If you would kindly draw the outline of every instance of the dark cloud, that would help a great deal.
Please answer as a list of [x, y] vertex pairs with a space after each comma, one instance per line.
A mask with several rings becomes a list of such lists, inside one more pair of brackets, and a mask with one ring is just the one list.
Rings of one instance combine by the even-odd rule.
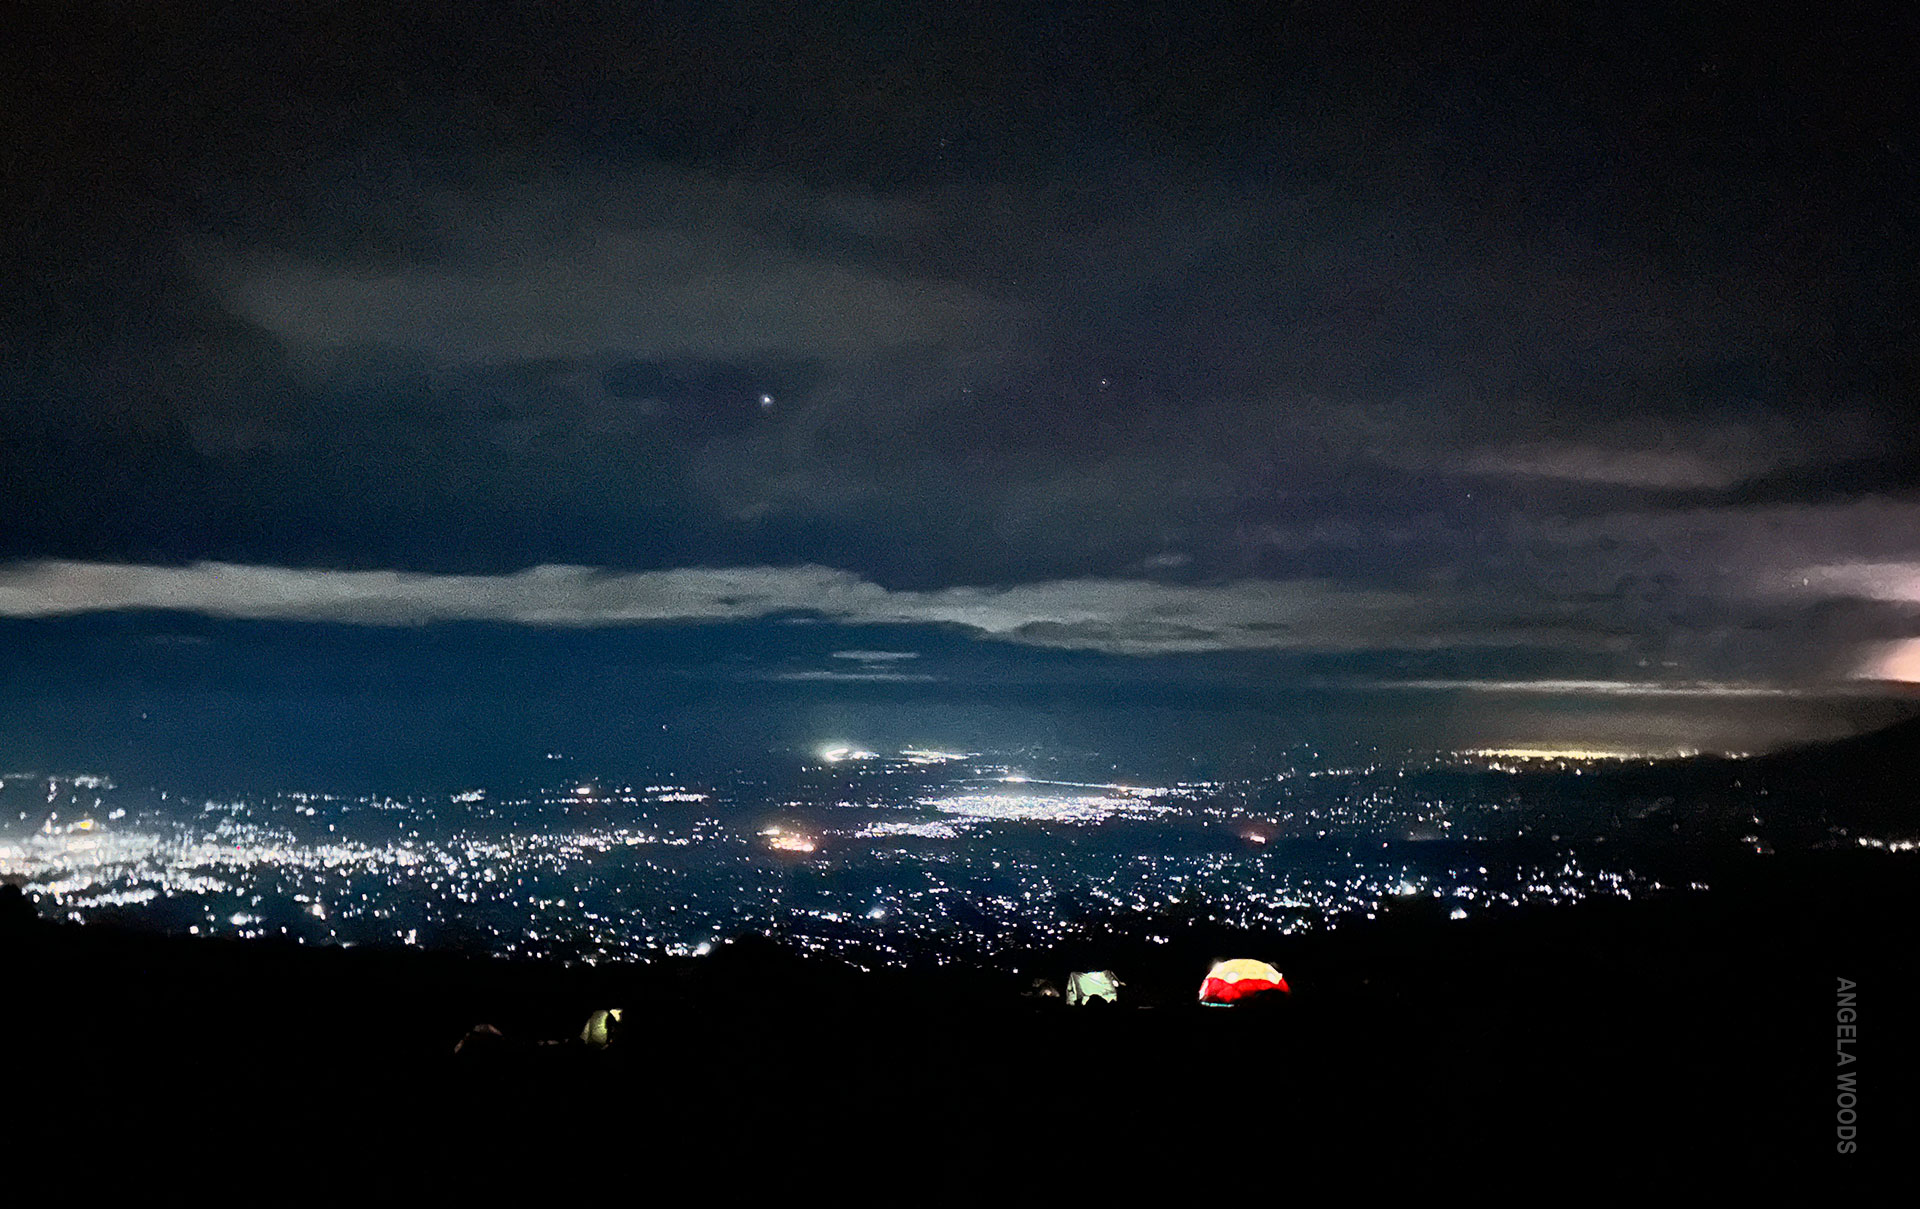
[[[30, 14], [6, 53], [1, 439], [12, 454], [0, 547], [20, 609], [178, 606], [251, 616], [533, 619], [509, 603], [526, 568], [590, 566], [550, 608], [594, 623], [625, 617], [634, 575], [820, 574], [883, 605], [850, 609], [784, 588], [767, 603], [861, 622], [961, 623], [1005, 641], [1115, 653], [1343, 648], [1559, 651], [1535, 679], [1805, 680], [1844, 675], [1913, 620], [1828, 568], [1920, 559], [1920, 460], [1912, 453], [1917, 235], [1910, 14], [1855, 5], [1773, 23], [1707, 10], [1498, 5], [1465, 19], [1413, 4], [941, 8], [601, 4], [245, 12], [214, 4], [67, 6]], [[278, 583], [281, 606], [236, 606], [232, 579]], [[702, 593], [658, 618], [734, 616]]]

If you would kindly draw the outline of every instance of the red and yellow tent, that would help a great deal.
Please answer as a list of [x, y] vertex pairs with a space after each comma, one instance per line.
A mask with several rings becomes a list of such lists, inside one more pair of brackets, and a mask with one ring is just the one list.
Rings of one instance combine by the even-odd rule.
[[1216, 962], [1209, 971], [1200, 992], [1200, 1002], [1205, 1005], [1224, 1006], [1264, 992], [1290, 993], [1290, 988], [1279, 971], [1267, 963], [1248, 959], [1237, 959]]

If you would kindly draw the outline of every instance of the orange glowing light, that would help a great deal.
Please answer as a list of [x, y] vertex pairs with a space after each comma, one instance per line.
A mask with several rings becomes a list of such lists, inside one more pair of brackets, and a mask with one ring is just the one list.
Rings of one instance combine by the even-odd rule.
[[797, 832], [791, 832], [779, 827], [770, 827], [761, 831], [761, 836], [766, 839], [770, 848], [778, 851], [802, 854], [812, 853], [817, 850], [818, 845], [813, 837]]

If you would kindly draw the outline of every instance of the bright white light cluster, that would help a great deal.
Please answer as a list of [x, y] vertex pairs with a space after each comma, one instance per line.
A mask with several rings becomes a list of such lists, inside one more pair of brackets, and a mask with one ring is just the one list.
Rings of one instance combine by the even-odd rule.
[[1173, 807], [1142, 796], [1127, 796], [1003, 793], [966, 793], [924, 800], [922, 804], [941, 813], [958, 817], [971, 823], [993, 822], [1091, 824], [1103, 823], [1116, 818], [1135, 818], [1172, 812]]

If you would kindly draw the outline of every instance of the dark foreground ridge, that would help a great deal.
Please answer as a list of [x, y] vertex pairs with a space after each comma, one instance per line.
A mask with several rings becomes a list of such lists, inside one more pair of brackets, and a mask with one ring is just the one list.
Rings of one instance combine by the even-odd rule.
[[[1120, 1128], [1169, 1148], [1238, 1138], [1276, 1153], [1334, 1146], [1352, 1154], [1496, 1152], [1580, 1161], [1827, 1158], [1835, 1155], [1838, 1054], [1856, 1057], [1860, 1149], [1891, 1154], [1919, 1118], [1920, 983], [1911, 954], [1920, 900], [1912, 856], [1878, 851], [1754, 859], [1722, 873], [1712, 889], [1632, 902], [1604, 901], [1457, 921], [1418, 905], [1363, 926], [1296, 938], [1234, 935], [1166, 919], [1090, 932], [1073, 952], [1010, 955], [1008, 972], [862, 972], [745, 937], [707, 956], [630, 966], [566, 967], [411, 951], [348, 950], [160, 936], [106, 927], [13, 922], [4, 931], [5, 1035], [15, 1104], [52, 1115], [62, 1103], [160, 1105], [170, 1096], [236, 1088], [252, 1105], [341, 1094], [367, 1109], [379, 1087], [500, 1105], [537, 1105], [611, 1129], [639, 1113], [746, 1142], [788, 1139], [798, 1130], [866, 1146], [883, 1137], [1040, 1128], [1072, 1152]], [[1194, 1001], [1209, 960], [1230, 955], [1267, 958], [1284, 970], [1294, 994], [1268, 1007], [1204, 1009]], [[1060, 981], [1071, 968], [1114, 968], [1126, 982], [1122, 1006], [1077, 1008], [1023, 994], [1037, 975]], [[623, 1009], [610, 1046], [595, 1050], [578, 1039], [590, 1012]], [[1843, 1043], [1837, 1031], [1840, 979], [1856, 984], [1857, 1032]], [[472, 1027], [498, 1029], [454, 1051]]]

